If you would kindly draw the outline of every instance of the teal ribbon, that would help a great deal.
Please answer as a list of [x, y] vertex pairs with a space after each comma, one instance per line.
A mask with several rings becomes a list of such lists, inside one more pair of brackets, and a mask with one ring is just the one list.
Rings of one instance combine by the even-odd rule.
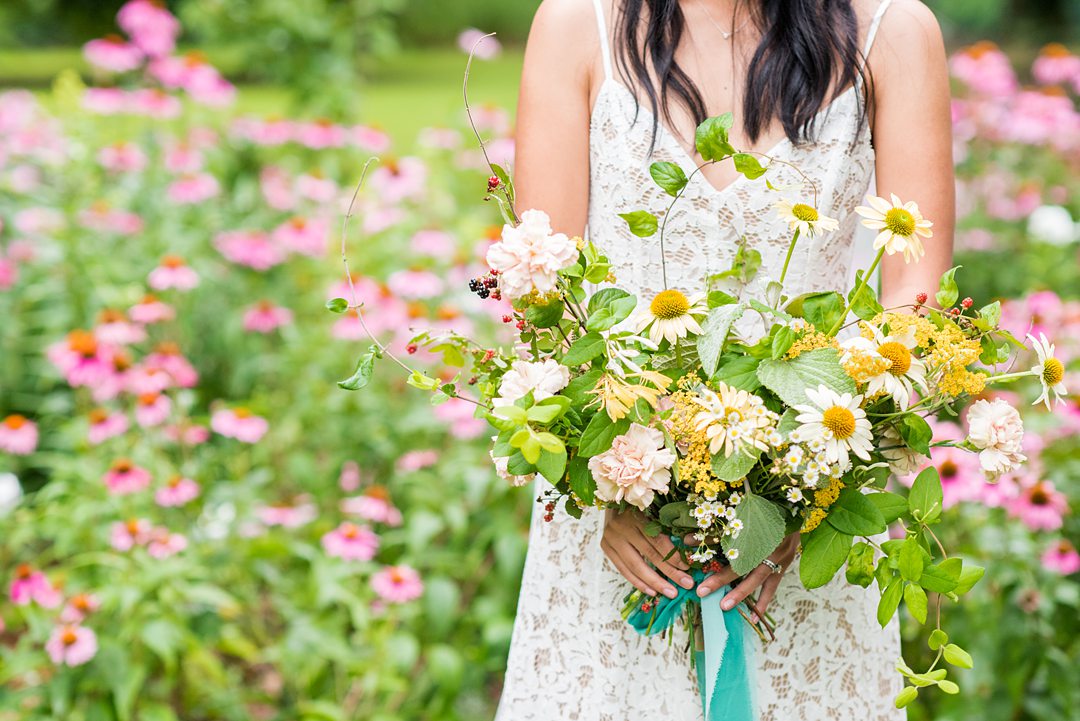
[[755, 721], [752, 704], [748, 652], [748, 625], [736, 610], [722, 611], [719, 600], [731, 587], [727, 586], [704, 599], [696, 595], [697, 586], [707, 577], [702, 571], [693, 571], [694, 588], [686, 589], [676, 586], [678, 593], [673, 600], [663, 596], [642, 599], [655, 605], [647, 612], [642, 610], [639, 602], [626, 619], [641, 635], [655, 635], [669, 629], [682, 612], [687, 602], [699, 603], [702, 608], [704, 650], [695, 652], [699, 689], [706, 721]]

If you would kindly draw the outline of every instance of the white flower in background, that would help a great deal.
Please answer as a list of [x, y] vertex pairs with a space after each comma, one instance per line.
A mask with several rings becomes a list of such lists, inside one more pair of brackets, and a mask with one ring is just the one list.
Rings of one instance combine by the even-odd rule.
[[523, 212], [519, 226], [504, 225], [501, 240], [490, 247], [487, 253], [486, 260], [491, 269], [498, 271], [502, 291], [512, 300], [526, 296], [535, 291], [544, 295], [556, 289], [557, 272], [574, 264], [577, 260], [579, 251], [575, 242], [562, 233], [552, 233], [549, 216], [541, 210], [528, 210]]
[[866, 227], [879, 231], [873, 243], [874, 250], [884, 249], [889, 256], [902, 251], [906, 263], [919, 260], [925, 253], [920, 237], [931, 238], [933, 234], [931, 229], [932, 223], [924, 218], [919, 211], [917, 204], [913, 202], [904, 203], [893, 193], [890, 202], [882, 198], [870, 195], [865, 198], [870, 207], [860, 206], [855, 209], [856, 213], [863, 217], [862, 224]]
[[517, 400], [532, 392], [534, 401], [539, 401], [553, 396], [566, 387], [570, 380], [569, 369], [551, 358], [540, 362], [533, 362], [522, 360], [515, 361], [509, 370], [504, 374], [500, 384], [498, 397], [492, 399], [495, 407], [511, 405]]
[[926, 367], [923, 361], [915, 357], [912, 352], [916, 345], [914, 326], [909, 328], [907, 334], [884, 336], [879, 328], [866, 325], [874, 337], [870, 339], [858, 336], [841, 343], [841, 364], [847, 369], [859, 353], [864, 357], [884, 359], [883, 370], [868, 377], [860, 377], [855, 380], [866, 383], [865, 396], [871, 398], [883, 393], [893, 398], [902, 410], [908, 410], [916, 387], [926, 390]]
[[968, 442], [980, 451], [979, 456], [980, 463], [987, 476], [993, 479], [1018, 467], [1026, 458], [1021, 452], [1024, 430], [1022, 420], [1018, 411], [1005, 401], [999, 399], [993, 401], [979, 400], [970, 407], [967, 414], [968, 434]]
[[820, 215], [817, 209], [805, 203], [799, 203], [793, 204], [788, 201], [782, 200], [774, 204], [781, 219], [788, 223], [790, 230], [798, 230], [802, 236], [812, 236], [822, 232], [828, 232], [835, 231], [839, 226], [839, 222], [835, 219]]
[[656, 493], [667, 493], [671, 477], [671, 467], [676, 459], [675, 453], [665, 447], [664, 434], [659, 430], [633, 423], [626, 433], [615, 438], [611, 449], [591, 458], [587, 465], [597, 485], [596, 496], [606, 502], [626, 502], [642, 510], [646, 509], [652, 502]]
[[1030, 370], [1039, 377], [1042, 388], [1041, 394], [1033, 404], [1045, 403], [1047, 409], [1051, 411], [1051, 404], [1050, 399], [1052, 394], [1056, 403], [1061, 403], [1061, 396], [1068, 393], [1064, 384], [1065, 368], [1063, 363], [1054, 356], [1055, 346], [1049, 342], [1044, 334], [1040, 333], [1038, 340], [1030, 334], [1026, 337], [1031, 341], [1038, 357], [1038, 364]]
[[916, 472], [927, 462], [924, 456], [908, 447], [895, 427], [889, 425], [882, 434], [880, 448], [881, 454], [889, 465], [889, 469], [892, 474], [899, 476], [906, 476]]
[[729, 457], [743, 446], [751, 446], [763, 451], [768, 449], [770, 440], [784, 441], [778, 434], [770, 433], [778, 420], [778, 415], [768, 410], [761, 398], [746, 391], [736, 389], [723, 383], [718, 383], [716, 392], [703, 387], [695, 401], [703, 409], [694, 415], [696, 429], [705, 432], [710, 444], [709, 451], [714, 455], [722, 452], [725, 457]]
[[531, 483], [535, 478], [536, 474], [534, 473], [519, 476], [509, 473], [508, 468], [509, 457], [498, 457], [494, 456], [493, 452], [489, 450], [489, 455], [493, 462], [498, 476], [502, 479], [508, 481], [515, 487], [520, 487]]
[[698, 320], [708, 313], [704, 295], [696, 295], [689, 298], [679, 290], [664, 290], [657, 294], [647, 308], [636, 312], [636, 331], [642, 332], [648, 329], [650, 339], [655, 343], [660, 343], [663, 338], [673, 345], [678, 339], [686, 337], [689, 333], [700, 334], [702, 330]]
[[1080, 223], [1075, 223], [1067, 208], [1055, 206], [1040, 206], [1028, 217], [1027, 228], [1028, 235], [1037, 240], [1054, 245], [1067, 245], [1080, 237]]
[[5, 516], [15, 508], [19, 503], [23, 494], [19, 479], [13, 473], [0, 473], [0, 516]]
[[800, 437], [812, 442], [817, 441], [823, 442], [825, 456], [828, 462], [846, 466], [849, 461], [849, 452], [864, 460], [870, 460], [870, 452], [873, 448], [871, 426], [864, 410], [860, 406], [864, 396], [838, 393], [821, 384], [817, 390], [807, 388], [805, 392], [811, 403], [794, 406], [799, 413], [796, 419], [800, 424]]

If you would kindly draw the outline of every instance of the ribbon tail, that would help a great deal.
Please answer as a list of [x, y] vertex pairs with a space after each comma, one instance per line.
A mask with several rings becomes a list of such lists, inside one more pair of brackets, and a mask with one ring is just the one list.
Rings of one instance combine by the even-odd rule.
[[753, 714], [750, 671], [749, 642], [745, 620], [734, 610], [727, 612], [721, 611], [719, 599], [724, 593], [719, 591], [713, 599], [702, 601], [702, 619], [704, 642], [704, 652], [698, 655], [698, 675], [706, 721], [755, 721]]

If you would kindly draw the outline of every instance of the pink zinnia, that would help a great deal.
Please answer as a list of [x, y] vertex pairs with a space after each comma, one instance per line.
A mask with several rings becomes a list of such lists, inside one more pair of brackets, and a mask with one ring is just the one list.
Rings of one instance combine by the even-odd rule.
[[167, 188], [167, 196], [171, 203], [182, 205], [190, 205], [202, 203], [220, 194], [220, 184], [214, 176], [204, 172], [183, 175]]
[[198, 285], [199, 281], [198, 274], [186, 264], [184, 260], [178, 256], [172, 255], [166, 255], [161, 261], [160, 265], [151, 271], [148, 277], [148, 285], [153, 289], [159, 291], [174, 289], [185, 291], [190, 290]]
[[231, 262], [258, 270], [264, 271], [281, 263], [285, 260], [286, 254], [282, 248], [275, 243], [264, 233], [260, 231], [227, 231], [217, 235], [214, 240], [214, 244], [217, 249], [225, 258]]
[[80, 593], [71, 597], [65, 605], [60, 615], [60, 620], [65, 623], [74, 624], [80, 623], [93, 612], [97, 611], [100, 607], [100, 602], [96, 595], [89, 593]]
[[161, 301], [152, 294], [146, 294], [140, 303], [134, 306], [128, 312], [133, 321], [146, 325], [175, 319], [175, 310], [169, 305]]
[[157, 559], [163, 559], [181, 552], [188, 547], [188, 540], [184, 535], [170, 532], [166, 529], [160, 527], [154, 529], [150, 540], [147, 545], [147, 551], [150, 556]]
[[141, 394], [137, 399], [134, 413], [137, 424], [145, 428], [154, 427], [162, 424], [169, 416], [172, 406], [169, 397], [162, 394], [150, 392]]
[[342, 499], [340, 506], [341, 512], [369, 521], [395, 527], [401, 525], [402, 520], [402, 513], [391, 503], [388, 491], [383, 486], [373, 486], [360, 496]]
[[221, 435], [247, 443], [256, 443], [268, 432], [269, 425], [265, 418], [255, 415], [247, 408], [239, 407], [234, 409], [225, 408], [214, 412], [211, 418], [211, 429]]
[[166, 485], [158, 489], [155, 494], [155, 501], [159, 506], [167, 507], [182, 506], [197, 498], [200, 492], [200, 487], [194, 480], [177, 475], [171, 478]]
[[27, 564], [21, 564], [16, 569], [15, 576], [9, 588], [9, 593], [13, 603], [20, 606], [35, 603], [45, 608], [56, 608], [62, 601], [62, 595], [48, 580], [46, 576], [40, 571], [35, 570]]
[[124, 495], [138, 492], [144, 490], [150, 485], [151, 477], [148, 471], [136, 465], [129, 460], [121, 458], [114, 462], [109, 471], [107, 471], [103, 479], [110, 492], [115, 495]]
[[181, 30], [179, 21], [163, 5], [151, 0], [130, 0], [117, 13], [117, 23], [132, 39], [135, 44], [149, 56], [158, 57], [170, 54], [175, 49], [175, 41]]
[[1007, 509], [1009, 515], [1019, 519], [1032, 530], [1054, 531], [1062, 527], [1064, 515], [1068, 512], [1067, 498], [1060, 492], [1055, 490], [1054, 484], [1049, 481], [1038, 481], [1033, 483], [1022, 483], [1022, 493], [1008, 504]]
[[91, 629], [76, 625], [64, 625], [56, 627], [44, 647], [55, 665], [79, 666], [89, 661], [96, 655], [98, 649], [96, 636]]
[[404, 565], [385, 567], [371, 578], [371, 587], [379, 597], [388, 603], [406, 603], [420, 597], [423, 592], [423, 584], [418, 573], [411, 567]]
[[1048, 548], [1041, 557], [1042, 566], [1048, 570], [1061, 575], [1069, 575], [1080, 572], [1080, 554], [1077, 550], [1069, 541], [1063, 539]]
[[144, 58], [142, 51], [117, 36], [109, 36], [92, 40], [83, 45], [83, 54], [87, 61], [97, 67], [115, 73], [123, 73], [139, 68]]
[[325, 219], [296, 216], [278, 226], [273, 232], [272, 239], [280, 246], [301, 254], [316, 257], [326, 255], [329, 230], [328, 224]]
[[114, 550], [125, 552], [137, 546], [145, 545], [150, 539], [153, 528], [152, 524], [146, 519], [133, 519], [127, 521], [113, 523], [110, 530], [110, 545]]
[[161, 371], [167, 374], [175, 385], [182, 388], [192, 388], [198, 383], [198, 373], [187, 358], [182, 354], [176, 343], [164, 342], [158, 344], [153, 351], [144, 358], [143, 365], [149, 370]]
[[123, 434], [128, 430], [129, 424], [127, 417], [121, 413], [109, 413], [105, 408], [92, 409], [89, 415], [90, 424], [88, 434], [88, 442], [93, 445], [98, 445], [109, 439]]
[[396, 463], [397, 470], [404, 472], [414, 472], [434, 465], [438, 461], [439, 455], [437, 451], [432, 449], [410, 451], [401, 456]]
[[280, 327], [286, 326], [292, 323], [293, 319], [292, 311], [280, 306], [276, 306], [270, 302], [264, 300], [249, 308], [245, 312], [243, 320], [244, 329], [249, 332], [268, 334]]
[[33, 422], [21, 415], [15, 414], [6, 417], [0, 424], [0, 450], [15, 455], [29, 455], [36, 449], [39, 436], [37, 426]]
[[359, 526], [349, 522], [344, 522], [335, 529], [325, 534], [322, 538], [322, 544], [325, 550], [329, 555], [352, 561], [367, 561], [373, 558], [379, 546], [378, 536], [367, 527]]
[[146, 167], [147, 161], [146, 155], [139, 146], [128, 142], [121, 141], [105, 147], [100, 150], [97, 157], [100, 164], [106, 169], [113, 172], [132, 172], [139, 171]]
[[286, 528], [295, 528], [310, 522], [316, 518], [317, 514], [315, 506], [308, 502], [297, 499], [299, 501], [295, 505], [283, 504], [279, 505], [263, 506], [256, 509], [256, 514], [261, 522], [267, 526], [280, 526]]

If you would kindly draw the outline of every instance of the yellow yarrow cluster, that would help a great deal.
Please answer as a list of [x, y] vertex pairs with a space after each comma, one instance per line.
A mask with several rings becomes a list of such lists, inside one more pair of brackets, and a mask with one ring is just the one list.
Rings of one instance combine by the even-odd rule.
[[709, 440], [704, 430], [697, 430], [694, 420], [695, 414], [700, 408], [695, 401], [696, 394], [690, 388], [694, 379], [690, 376], [685, 376], [678, 382], [678, 390], [669, 396], [674, 408], [669, 429], [675, 441], [687, 449], [679, 463], [680, 477], [681, 482], [696, 493], [712, 496], [718, 495], [727, 488], [727, 484], [720, 480], [712, 473], [711, 456], [709, 449]]
[[841, 364], [846, 374], [858, 383], [862, 384], [883, 373], [890, 368], [890, 361], [880, 355], [868, 353], [856, 347], [846, 349], [843, 355]]
[[[887, 313], [874, 319], [873, 325], [889, 324], [890, 334], [895, 336], [906, 335], [910, 328], [914, 330], [916, 345], [924, 350], [924, 359], [930, 367], [940, 374], [937, 384], [939, 391], [954, 397], [964, 394], [976, 395], [985, 389], [986, 375], [967, 369], [981, 356], [980, 340], [967, 337], [959, 327], [951, 323], [946, 323], [939, 329], [926, 317], [914, 314]], [[868, 324], [863, 323], [861, 334], [871, 340], [874, 336]]]
[[844, 485], [840, 478], [832, 478], [828, 486], [818, 489], [814, 494], [814, 506], [810, 511], [805, 520], [801, 530], [805, 533], [813, 530], [827, 517], [827, 510], [837, 499]]
[[839, 347], [838, 341], [834, 338], [818, 331], [812, 327], [795, 341], [787, 352], [785, 358], [790, 360], [797, 357], [802, 353], [829, 347], [835, 348]]
[[827, 515], [825, 511], [819, 508], [813, 508], [808, 515], [801, 530], [803, 533], [807, 533], [817, 528]]

